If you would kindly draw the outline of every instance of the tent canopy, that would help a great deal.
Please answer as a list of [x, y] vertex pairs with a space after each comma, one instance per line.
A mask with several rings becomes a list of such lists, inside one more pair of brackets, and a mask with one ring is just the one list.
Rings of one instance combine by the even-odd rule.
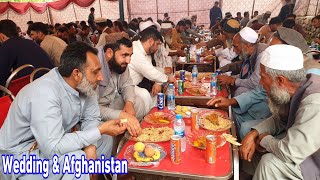
[[[79, 21], [83, 20], [87, 21], [90, 11], [88, 10], [92, 7], [96, 8], [95, 17], [104, 17], [113, 20], [119, 19], [119, 2], [116, 0], [53, 0], [49, 3], [48, 0], [21, 0], [23, 2], [17, 2], [20, 0], [0, 0], [0, 19], [11, 19], [17, 23], [25, 31], [27, 27], [26, 22], [30, 20], [44, 22], [53, 24], [56, 23], [64, 23], [78, 20]], [[126, 20], [138, 17], [146, 18], [151, 17], [155, 20], [159, 19], [163, 19], [163, 14], [167, 12], [173, 22], [177, 23], [181, 18], [188, 17], [192, 15], [197, 15], [199, 24], [209, 24], [209, 11], [215, 2], [212, 0], [159, 0], [123, 0], [124, 10], [124, 16]], [[284, 0], [247, 0], [239, 3], [239, 0], [219, 0], [220, 2], [223, 13], [230, 12], [235, 15], [238, 11], [242, 13], [247, 11], [251, 14], [255, 10], [259, 11], [260, 14], [270, 10], [272, 13], [272, 17], [277, 16], [284, 3]], [[315, 15], [319, 10], [318, 6], [320, 0], [296, 0], [295, 12], [298, 16]]]

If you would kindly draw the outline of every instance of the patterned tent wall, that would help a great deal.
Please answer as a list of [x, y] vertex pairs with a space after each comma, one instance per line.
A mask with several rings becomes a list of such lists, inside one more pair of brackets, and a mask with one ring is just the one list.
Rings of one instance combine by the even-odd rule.
[[[163, 15], [165, 12], [169, 13], [170, 19], [171, 20], [176, 23], [183, 17], [189, 17], [195, 14], [198, 16], [198, 24], [209, 24], [209, 12], [214, 3], [213, 0], [164, 0], [128, 0], [129, 8], [129, 17], [134, 18], [139, 17], [146, 18], [151, 17], [154, 19], [163, 19]], [[241, 0], [243, 1], [235, 0], [220, 0], [222, 7], [223, 14], [227, 12], [231, 12], [235, 16], [237, 12], [242, 12], [249, 11], [250, 15], [251, 15], [254, 0]], [[262, 0], [255, 0], [254, 10], [258, 10], [260, 14], [266, 11], [272, 11], [272, 17], [277, 16], [283, 4], [283, 0], [268, 0], [270, 1]]]
[[[4, 14], [0, 14], [0, 20], [9, 18], [14, 21], [17, 25], [21, 27], [22, 31], [27, 31], [27, 21], [31, 20], [35, 22], [53, 23], [65, 23], [74, 21], [78, 20], [79, 21], [83, 21], [81, 20], [87, 21], [91, 6], [95, 8], [95, 17], [103, 17], [108, 18], [112, 20], [117, 20], [119, 17], [119, 1], [114, 1], [100, 0], [102, 16], [101, 14], [99, 2], [100, 1], [96, 0], [92, 5], [86, 8], [70, 3], [65, 9], [61, 11], [50, 9], [43, 13], [42, 14], [34, 12], [31, 8], [24, 14], [17, 14], [11, 10]], [[124, 10], [125, 19], [127, 20], [128, 14], [126, 1], [124, 1]], [[49, 18], [49, 14], [50, 16], [52, 18]]]
[[296, 3], [295, 9], [295, 13], [299, 16], [314, 16], [319, 14], [320, 12], [320, 0], [297, 0]]

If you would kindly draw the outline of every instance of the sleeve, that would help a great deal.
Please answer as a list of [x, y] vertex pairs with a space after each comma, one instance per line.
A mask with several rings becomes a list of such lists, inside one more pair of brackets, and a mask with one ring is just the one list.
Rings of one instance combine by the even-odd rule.
[[215, 51], [216, 55], [217, 56], [221, 56], [225, 59], [229, 61], [230, 61], [236, 57], [237, 57], [237, 55], [233, 50], [233, 48], [229, 49], [230, 48], [226, 48], [222, 50], [220, 49], [222, 48], [219, 49]]
[[118, 119], [120, 116], [121, 110], [118, 110], [110, 108], [101, 104], [99, 104], [100, 114], [103, 121], [111, 120], [114, 119]]
[[[78, 150], [95, 143], [101, 138], [101, 135], [97, 127], [96, 127], [99, 122], [98, 113], [99, 109], [95, 110], [92, 108], [96, 105], [88, 105], [89, 109], [84, 111], [84, 118], [82, 118], [83, 126], [85, 130], [81, 131], [77, 131], [73, 133], [66, 133], [63, 126], [63, 122], [61, 102], [48, 86], [47, 90], [43, 89], [34, 95], [32, 99], [29, 103], [30, 111], [30, 117], [31, 121], [30, 123], [30, 127], [35, 138], [38, 143], [40, 151], [43, 153], [45, 158], [51, 158], [54, 154], [61, 155], [74, 151]], [[95, 113], [89, 117], [85, 117], [87, 113]], [[46, 98], [46, 101], [42, 100]], [[90, 126], [89, 123], [93, 123]]]
[[253, 89], [259, 85], [260, 77], [260, 62], [261, 56], [260, 54], [257, 58], [257, 61], [255, 65], [254, 70], [250, 77], [247, 79], [243, 79], [237, 78], [235, 82], [235, 85], [238, 87], [245, 87], [251, 89]]
[[132, 60], [130, 64], [134, 69], [135, 71], [151, 81], [154, 81], [158, 83], [162, 83], [167, 82], [168, 78], [168, 76], [163, 73], [159, 71], [150, 63], [144, 57], [137, 55], [133, 54]]
[[236, 72], [240, 72], [241, 67], [242, 65], [242, 61], [236, 61], [238, 62], [234, 62], [226, 65], [220, 68], [221, 72], [224, 73], [229, 71]]
[[237, 100], [239, 107], [240, 108], [236, 108], [238, 112], [238, 110], [242, 113], [247, 112], [250, 107], [251, 109], [251, 106], [262, 101], [266, 99], [267, 97], [265, 90], [260, 86], [252, 90], [241, 94], [235, 97], [233, 97]]
[[[316, 152], [320, 147], [319, 132], [317, 128], [313, 128], [319, 123], [320, 113], [320, 104], [319, 102], [320, 94], [316, 93], [308, 96], [302, 101], [296, 115], [295, 122], [291, 128], [289, 128], [286, 135], [283, 139], [279, 140], [276, 139], [271, 136], [267, 136], [262, 140], [260, 144], [265, 147], [267, 151], [272, 153], [276, 155], [280, 159], [285, 162], [290, 163], [300, 164], [309, 156]], [[316, 103], [315, 100], [319, 100]]]
[[125, 72], [122, 75], [123, 78], [124, 76], [124, 79], [121, 83], [121, 85], [120, 90], [123, 98], [125, 102], [131, 101], [129, 102], [135, 103], [135, 100], [136, 96], [133, 83], [131, 77], [130, 78], [129, 68], [127, 68]]
[[252, 128], [253, 129], [257, 130], [259, 133], [260, 134], [265, 133], [265, 132], [271, 135], [277, 135], [284, 131], [284, 125], [280, 123], [282, 122], [279, 115], [277, 114], [273, 114], [273, 115], [263, 121], [257, 125]]
[[[10, 69], [12, 68], [10, 63], [9, 50], [8, 51], [7, 47], [4, 46], [0, 48], [0, 55], [1, 59], [0, 64], [0, 85], [5, 86], [6, 81], [10, 75]], [[11, 62], [12, 64], [15, 62]]]

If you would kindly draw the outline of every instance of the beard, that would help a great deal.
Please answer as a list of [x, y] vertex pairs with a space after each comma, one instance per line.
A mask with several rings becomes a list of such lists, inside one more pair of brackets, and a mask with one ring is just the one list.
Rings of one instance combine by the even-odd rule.
[[242, 48], [242, 52], [240, 54], [241, 59], [244, 60], [248, 59], [250, 55], [248, 53], [244, 48]]
[[81, 81], [79, 85], [77, 86], [77, 90], [82, 94], [83, 94], [88, 97], [92, 97], [97, 95], [96, 90], [95, 92], [96, 88], [96, 87], [89, 82], [85, 76], [84, 76]]
[[121, 64], [119, 64], [116, 60], [114, 54], [113, 56], [108, 62], [109, 66], [112, 70], [118, 74], [123, 74], [121, 73], [125, 72], [126, 69], [128, 64], [126, 63], [122, 63], [126, 65], [125, 67], [122, 67]]
[[169, 44], [173, 43], [172, 42], [172, 36], [170, 35], [166, 36], [164, 36], [165, 41]]
[[285, 89], [282, 89], [278, 87], [275, 83], [273, 83], [270, 89], [270, 95], [269, 93], [268, 103], [270, 110], [273, 114], [278, 114], [280, 108], [289, 104], [291, 99], [290, 93]]

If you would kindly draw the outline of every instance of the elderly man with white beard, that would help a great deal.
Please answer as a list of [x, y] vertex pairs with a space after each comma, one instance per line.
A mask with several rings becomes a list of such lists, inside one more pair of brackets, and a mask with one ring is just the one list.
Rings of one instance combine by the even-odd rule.
[[267, 154], [263, 155], [256, 170], [253, 178], [254, 180], [267, 179], [316, 179], [320, 178], [320, 147], [319, 130], [316, 128], [320, 117], [320, 76], [313, 74], [308, 74], [306, 79], [305, 71], [303, 67], [303, 55], [300, 49], [289, 45], [273, 45], [266, 49], [262, 56], [260, 70], [261, 78], [260, 82], [266, 91], [270, 101], [270, 108], [274, 115], [256, 126], [245, 137], [240, 148], [240, 154], [243, 160], [251, 161], [255, 151], [268, 152]]
[[[84, 154], [87, 159], [95, 159], [103, 154], [105, 157], [110, 158], [112, 147], [112, 137], [122, 133], [126, 130], [127, 124], [121, 124], [119, 120], [112, 120], [102, 123], [95, 89], [102, 78], [101, 67], [97, 55], [97, 50], [82, 42], [77, 42], [69, 45], [62, 54], [61, 59], [61, 65], [57, 68], [53, 69], [45, 75], [23, 88], [12, 103], [6, 119], [0, 131], [0, 155], [12, 154], [15, 159], [21, 159], [24, 155], [28, 159], [32, 155], [41, 160], [48, 159], [52, 159], [54, 155], [58, 156], [59, 164], [63, 164], [65, 155], [72, 156], [79, 160]], [[3, 170], [4, 162], [0, 161], [0, 180], [15, 179], [22, 179], [31, 180], [43, 179], [42, 174], [4, 174]], [[61, 169], [60, 173], [52, 175], [49, 179], [71, 179], [75, 178], [75, 174], [63, 174]], [[89, 174], [82, 174], [80, 179], [90, 180]], [[72, 132], [72, 128], [79, 123], [81, 128], [77, 131]]]

